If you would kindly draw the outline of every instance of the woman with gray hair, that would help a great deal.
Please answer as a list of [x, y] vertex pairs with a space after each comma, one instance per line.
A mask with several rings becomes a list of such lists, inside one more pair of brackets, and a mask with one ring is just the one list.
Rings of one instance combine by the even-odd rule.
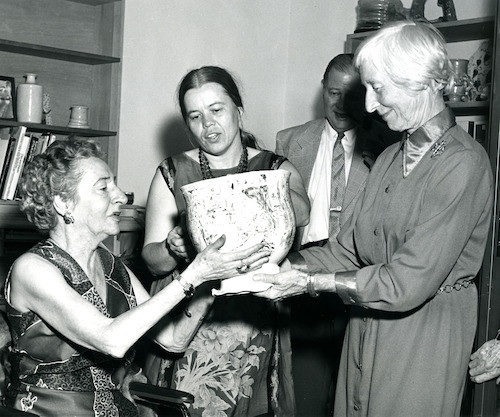
[[370, 112], [378, 112], [391, 129], [403, 132], [402, 142], [388, 147], [377, 160], [370, 174], [364, 195], [357, 206], [351, 222], [341, 229], [337, 241], [322, 247], [312, 247], [288, 257], [278, 275], [260, 275], [256, 279], [274, 284], [262, 296], [275, 300], [307, 292], [314, 297], [320, 292], [336, 292], [346, 304], [352, 305], [350, 319], [344, 342], [335, 402], [335, 416], [459, 416], [469, 358], [475, 334], [477, 317], [477, 291], [473, 280], [481, 267], [491, 216], [493, 195], [491, 167], [485, 150], [457, 125], [453, 113], [445, 104], [443, 93], [451, 75], [444, 39], [431, 24], [403, 21], [382, 28], [360, 46], [354, 58], [366, 90], [365, 107]]
[[179, 302], [190, 297], [198, 286], [208, 281], [232, 276], [242, 260], [253, 269], [267, 261], [262, 245], [256, 245], [250, 249], [229, 254], [217, 251], [224, 243], [223, 236], [196, 256], [179, 277], [151, 298], [134, 274], [114, 255], [102, 245], [103, 240], [119, 233], [120, 206], [126, 203], [126, 196], [115, 183], [113, 173], [103, 160], [95, 144], [83, 140], [55, 141], [44, 154], [39, 155], [28, 165], [21, 182], [21, 209], [39, 230], [48, 233], [48, 237], [16, 260], [6, 281], [5, 295], [13, 343], [10, 357], [11, 371], [7, 405], [45, 417], [63, 415], [94, 416], [137, 416], [137, 410], [123, 382], [134, 356], [133, 344], [156, 324], [155, 341], [164, 349], [183, 349], [189, 340], [185, 337], [200, 324], [187, 318], [179, 323], [172, 323], [167, 315]]

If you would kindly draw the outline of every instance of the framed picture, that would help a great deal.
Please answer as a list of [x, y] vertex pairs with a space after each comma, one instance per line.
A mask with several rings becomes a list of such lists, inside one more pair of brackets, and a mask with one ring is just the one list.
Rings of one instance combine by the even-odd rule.
[[9, 77], [0, 75], [0, 119], [15, 119], [15, 80], [13, 77]]

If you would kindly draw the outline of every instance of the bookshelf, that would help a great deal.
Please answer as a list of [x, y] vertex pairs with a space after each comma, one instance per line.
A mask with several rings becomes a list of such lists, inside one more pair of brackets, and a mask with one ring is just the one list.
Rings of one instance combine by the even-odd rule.
[[[70, 135], [83, 138], [91, 138], [99, 144], [106, 155], [107, 161], [113, 172], [117, 172], [119, 109], [121, 82], [121, 67], [124, 2], [119, 0], [1, 0], [0, 13], [2, 20], [0, 27], [0, 59], [2, 63], [0, 75], [14, 78], [16, 86], [24, 81], [23, 74], [36, 73], [38, 82], [50, 96], [52, 125], [29, 123], [20, 123], [15, 120], [0, 119], [0, 129], [24, 125], [30, 133], [51, 133], [62, 139]], [[0, 200], [0, 285], [4, 277], [4, 271], [14, 256], [6, 245], [13, 245], [17, 238], [21, 243], [30, 239], [37, 241], [40, 237], [19, 210], [17, 201]], [[68, 128], [70, 109], [74, 105], [89, 106], [89, 129]], [[120, 224], [124, 231], [139, 230], [140, 226], [135, 216], [125, 216]]]

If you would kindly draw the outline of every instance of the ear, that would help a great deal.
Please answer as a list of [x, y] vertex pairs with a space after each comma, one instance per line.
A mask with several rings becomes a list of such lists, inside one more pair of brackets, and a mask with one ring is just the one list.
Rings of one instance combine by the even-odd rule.
[[58, 214], [62, 216], [67, 213], [71, 212], [72, 206], [68, 201], [64, 201], [59, 195], [55, 195], [54, 198], [53, 204], [55, 209]]
[[242, 130], [243, 128], [242, 118], [243, 116], [243, 109], [242, 107], [238, 107], [238, 121], [239, 129]]

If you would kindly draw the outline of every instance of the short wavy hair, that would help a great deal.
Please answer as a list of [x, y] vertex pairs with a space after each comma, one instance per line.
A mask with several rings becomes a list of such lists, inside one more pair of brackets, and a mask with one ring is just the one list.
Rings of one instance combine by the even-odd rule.
[[57, 224], [57, 213], [53, 204], [55, 195], [59, 196], [65, 201], [77, 202], [76, 190], [83, 173], [78, 167], [78, 161], [92, 157], [104, 158], [97, 144], [91, 141], [71, 139], [69, 140], [57, 140], [42, 154], [36, 155], [30, 163], [26, 166], [19, 184], [20, 208], [25, 214], [29, 221], [36, 226], [39, 231], [46, 232], [52, 230]]
[[419, 91], [435, 82], [440, 90], [446, 89], [452, 80], [453, 72], [446, 48], [446, 43], [440, 32], [431, 23], [411, 21], [396, 21], [387, 24], [363, 42], [356, 51], [354, 63], [358, 69], [364, 65], [374, 66], [379, 70], [385, 72], [396, 85], [415, 91]]

